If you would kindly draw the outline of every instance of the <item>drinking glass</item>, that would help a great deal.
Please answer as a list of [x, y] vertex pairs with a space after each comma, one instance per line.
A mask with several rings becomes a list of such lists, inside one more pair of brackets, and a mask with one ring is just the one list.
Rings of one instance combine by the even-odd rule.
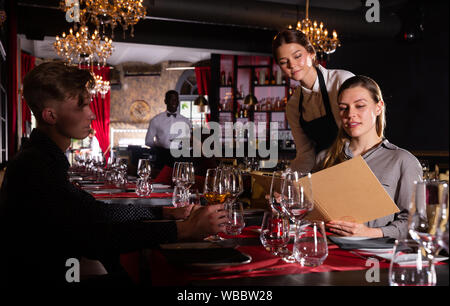
[[152, 186], [148, 179], [144, 178], [138, 178], [136, 184], [136, 194], [141, 197], [145, 197], [150, 195], [152, 191]]
[[[226, 200], [229, 195], [228, 183], [226, 175], [226, 172], [224, 168], [212, 168], [207, 170], [204, 187], [204, 196], [207, 201], [209, 205], [219, 204], [223, 204]], [[217, 235], [213, 235], [205, 239], [212, 241], [218, 241], [222, 239]]]
[[177, 186], [179, 182], [178, 175], [178, 169], [180, 162], [175, 162], [172, 170], [172, 181], [175, 187], [176, 186]]
[[229, 195], [227, 203], [231, 204], [237, 200], [239, 196], [243, 193], [243, 182], [241, 173], [240, 169], [231, 167], [226, 169], [227, 180], [228, 184]]
[[192, 162], [180, 162], [178, 165], [177, 175], [179, 185], [185, 186], [184, 187], [184, 188], [189, 189], [195, 182], [195, 174], [194, 167]]
[[441, 206], [441, 210], [439, 216], [437, 232], [437, 242], [441, 248], [445, 249], [448, 255], [449, 253], [449, 224], [448, 219], [449, 211], [448, 202], [447, 204], [443, 203]]
[[151, 173], [151, 167], [150, 160], [146, 159], [139, 159], [138, 164], [137, 173], [140, 178], [147, 179], [150, 177]]
[[403, 239], [401, 240], [396, 240], [393, 251], [393, 255], [391, 261], [389, 271], [389, 284], [392, 286], [436, 286], [436, 274], [434, 265], [427, 259], [427, 256], [421, 244], [411, 239]]
[[325, 229], [325, 225], [323, 221], [306, 221], [304, 220], [297, 223], [293, 250], [293, 255], [297, 262], [298, 262], [303, 266], [312, 266], [312, 267], [321, 265], [328, 256], [328, 249]]
[[312, 191], [311, 174], [294, 171], [287, 169], [284, 173], [281, 196], [281, 205], [282, 209], [294, 223], [304, 218], [313, 208], [313, 198]]
[[289, 241], [289, 228], [290, 230], [289, 219], [285, 215], [276, 210], [270, 209], [272, 210], [264, 212], [260, 236], [260, 240], [263, 246], [275, 256], [284, 255], [285, 253], [285, 249]]
[[204, 195], [209, 205], [220, 204], [224, 203], [229, 195], [227, 188], [227, 181], [225, 177], [225, 172], [223, 168], [214, 168], [212, 169], [207, 169], [205, 180], [204, 189]]
[[189, 203], [189, 198], [187, 197], [183, 187], [179, 186], [176, 186], [174, 189], [172, 199], [172, 203], [174, 207], [183, 207], [188, 205]]
[[448, 222], [448, 182], [437, 180], [414, 181], [414, 189], [413, 196], [409, 212], [409, 218], [408, 227], [409, 233], [412, 239], [421, 244], [425, 251], [429, 260], [433, 261], [434, 257], [438, 252], [440, 248], [438, 241], [439, 233], [442, 233], [446, 230], [443, 230]]
[[283, 181], [283, 171], [273, 171], [272, 176], [271, 185], [269, 193], [269, 203], [272, 209], [277, 211], [282, 214], [281, 200], [281, 196]]
[[228, 204], [228, 221], [226, 224], [226, 228], [227, 234], [234, 235], [239, 235], [242, 231], [242, 230], [245, 226], [244, 216], [242, 203], [240, 202], [232, 202]]

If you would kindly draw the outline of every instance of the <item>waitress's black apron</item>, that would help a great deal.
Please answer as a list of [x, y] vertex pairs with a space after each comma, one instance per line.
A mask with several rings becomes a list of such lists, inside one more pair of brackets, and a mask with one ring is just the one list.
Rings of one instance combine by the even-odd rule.
[[302, 110], [303, 98], [303, 92], [301, 93], [299, 103], [299, 114], [300, 124], [303, 130], [310, 140], [315, 143], [315, 150], [316, 154], [321, 151], [325, 149], [329, 148], [334, 141], [337, 135], [338, 128], [331, 110], [330, 102], [329, 97], [321, 70], [317, 68], [316, 69], [318, 76], [320, 88], [321, 93], [326, 112], [325, 116], [318, 118], [308, 122], [303, 119]]

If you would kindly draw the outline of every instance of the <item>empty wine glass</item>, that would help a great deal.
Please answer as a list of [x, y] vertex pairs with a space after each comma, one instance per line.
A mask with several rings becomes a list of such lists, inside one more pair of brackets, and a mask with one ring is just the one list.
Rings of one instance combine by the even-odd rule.
[[272, 174], [271, 185], [269, 193], [269, 203], [272, 209], [277, 211], [282, 214], [281, 200], [281, 196], [283, 181], [283, 171], [274, 171]]
[[281, 195], [281, 205], [282, 209], [294, 223], [304, 218], [313, 208], [313, 201], [311, 177], [311, 173], [302, 173], [288, 169], [283, 173], [284, 177]]
[[293, 257], [303, 266], [320, 266], [328, 256], [328, 248], [324, 221], [304, 221], [298, 221], [296, 228], [295, 239], [293, 249]]
[[228, 214], [228, 221], [226, 224], [226, 230], [228, 234], [233, 235], [239, 235], [242, 231], [242, 230], [245, 226], [243, 207], [241, 202], [232, 202], [230, 203], [229, 203], [227, 208]]
[[438, 242], [438, 236], [439, 228], [443, 228], [448, 221], [448, 181], [435, 180], [414, 181], [414, 188], [413, 199], [410, 206], [408, 227], [411, 238], [422, 245], [430, 261], [432, 261], [439, 250], [440, 246]]
[[449, 254], [449, 224], [448, 220], [449, 212], [448, 202], [447, 204], [443, 203], [442, 205], [441, 203], [441, 209], [438, 222], [437, 235], [437, 241], [440, 247], [446, 250], [447, 254]]
[[228, 200], [228, 204], [234, 203], [243, 192], [243, 182], [241, 173], [240, 169], [231, 167], [226, 169], [227, 173], [226, 172], [227, 177], [229, 194]]
[[140, 178], [147, 179], [150, 177], [151, 173], [151, 167], [150, 160], [148, 159], [139, 159], [138, 164], [137, 173]]
[[187, 197], [183, 187], [179, 186], [176, 186], [174, 189], [172, 199], [172, 205], [175, 207], [183, 207], [189, 205], [189, 198]]
[[435, 266], [428, 260], [423, 248], [420, 243], [410, 239], [405, 239], [401, 240], [396, 240], [390, 265], [389, 272], [389, 284], [392, 286], [432, 286], [436, 285], [436, 277]]
[[289, 219], [283, 214], [276, 210], [271, 209], [271, 210], [265, 212], [264, 214], [261, 228], [260, 239], [263, 246], [274, 255], [278, 256], [285, 254], [285, 249], [289, 241], [289, 229], [290, 231]]
[[145, 178], [138, 178], [136, 184], [136, 194], [140, 197], [145, 197], [150, 195], [152, 191], [152, 184]]
[[179, 184], [178, 172], [178, 169], [180, 162], [175, 162], [172, 170], [172, 181], [175, 187], [176, 186]]

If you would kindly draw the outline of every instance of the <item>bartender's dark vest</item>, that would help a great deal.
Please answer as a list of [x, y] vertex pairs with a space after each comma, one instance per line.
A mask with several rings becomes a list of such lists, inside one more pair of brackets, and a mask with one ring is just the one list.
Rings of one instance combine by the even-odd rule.
[[331, 110], [330, 102], [329, 97], [321, 70], [316, 67], [322, 99], [325, 107], [326, 112], [325, 116], [318, 118], [308, 122], [303, 119], [302, 109], [303, 99], [303, 92], [301, 93], [299, 103], [299, 114], [300, 124], [303, 130], [310, 140], [315, 143], [315, 152], [317, 153], [321, 151], [330, 147], [334, 141], [337, 135], [338, 128]]

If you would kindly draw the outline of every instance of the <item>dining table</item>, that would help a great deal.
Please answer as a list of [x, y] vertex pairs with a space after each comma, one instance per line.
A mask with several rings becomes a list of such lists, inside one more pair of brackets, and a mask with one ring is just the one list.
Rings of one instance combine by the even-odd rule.
[[[244, 212], [245, 227], [239, 235], [220, 234], [221, 240], [217, 242], [204, 241], [186, 241], [160, 245], [159, 248], [146, 249], [121, 255], [121, 262], [125, 269], [136, 284], [155, 287], [170, 286], [194, 286], [198, 287], [215, 286], [228, 287], [243, 286], [247, 287], [252, 286], [389, 286], [388, 278], [390, 261], [380, 254], [342, 248], [328, 239], [328, 256], [321, 265], [314, 267], [305, 267], [296, 262], [285, 262], [281, 256], [277, 256], [265, 249], [260, 240], [260, 227], [264, 210], [259, 208], [252, 209], [250, 205]], [[79, 187], [90, 193], [96, 198], [108, 204], [127, 204], [153, 207], [164, 206], [171, 207], [172, 186], [155, 183], [153, 191], [149, 196], [139, 197], [135, 191], [135, 185], [132, 179], [126, 185], [117, 186], [94, 180], [75, 180]], [[436, 264], [437, 286], [449, 286], [448, 258]], [[294, 239], [292, 232], [287, 249], [292, 252]], [[159, 222], [162, 220], [149, 220], [148, 222]], [[392, 252], [392, 248], [385, 251]]]

